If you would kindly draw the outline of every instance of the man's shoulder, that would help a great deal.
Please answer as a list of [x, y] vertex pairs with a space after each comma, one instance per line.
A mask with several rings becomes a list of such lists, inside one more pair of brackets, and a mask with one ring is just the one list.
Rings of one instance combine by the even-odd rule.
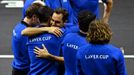
[[69, 33], [64, 36], [66, 37], [72, 37], [76, 36], [77, 38], [78, 34], [79, 33]]

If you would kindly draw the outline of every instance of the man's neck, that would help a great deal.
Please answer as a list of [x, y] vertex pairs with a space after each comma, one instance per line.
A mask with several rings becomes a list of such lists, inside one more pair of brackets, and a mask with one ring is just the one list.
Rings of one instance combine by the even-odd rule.
[[31, 19], [29, 19], [26, 17], [22, 20], [29, 25], [31, 25], [30, 20]]

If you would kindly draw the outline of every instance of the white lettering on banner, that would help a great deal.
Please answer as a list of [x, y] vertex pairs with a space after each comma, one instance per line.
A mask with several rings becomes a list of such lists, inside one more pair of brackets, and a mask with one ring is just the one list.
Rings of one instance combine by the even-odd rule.
[[108, 59], [109, 57], [109, 55], [85, 55], [85, 59]]
[[30, 39], [29, 42], [34, 42], [45, 41], [49, 40], [53, 37], [49, 36], [46, 36], [48, 37], [41, 37]]
[[73, 44], [67, 43], [67, 47], [69, 47], [77, 50], [78, 48], [78, 46]]
[[5, 7], [8, 8], [21, 8], [25, 5], [24, 4], [23, 0], [4, 0], [0, 1], [1, 4], [6, 4]]

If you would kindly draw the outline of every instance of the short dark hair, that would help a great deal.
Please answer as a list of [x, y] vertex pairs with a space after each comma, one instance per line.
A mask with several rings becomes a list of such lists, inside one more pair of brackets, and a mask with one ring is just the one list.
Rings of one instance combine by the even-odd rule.
[[104, 21], [98, 20], [96, 20], [92, 22], [89, 26], [89, 28], [87, 38], [88, 41], [93, 44], [105, 44], [109, 43], [110, 40], [112, 36], [112, 33], [110, 28], [108, 24], [103, 22]]
[[42, 5], [38, 3], [32, 3], [34, 4], [30, 5], [26, 11], [26, 17], [30, 18], [34, 15], [38, 16], [39, 18], [39, 14], [38, 10]]
[[62, 8], [58, 8], [54, 10], [54, 13], [59, 14], [63, 14], [63, 19], [62, 17], [63, 22], [67, 21], [68, 15], [68, 14], [67, 10], [66, 10]]
[[41, 6], [43, 7], [40, 7], [38, 11], [39, 11], [39, 19], [41, 23], [45, 23], [43, 22], [48, 23], [49, 20], [53, 13], [53, 11], [50, 7], [46, 6]]
[[35, 5], [39, 7], [43, 6], [45, 6], [40, 3], [33, 3], [30, 5]]
[[87, 10], [83, 10], [79, 12], [78, 17], [78, 22], [80, 30], [84, 31], [82, 32], [87, 32], [88, 30], [89, 25], [94, 19], [95, 21], [96, 16], [89, 11]]

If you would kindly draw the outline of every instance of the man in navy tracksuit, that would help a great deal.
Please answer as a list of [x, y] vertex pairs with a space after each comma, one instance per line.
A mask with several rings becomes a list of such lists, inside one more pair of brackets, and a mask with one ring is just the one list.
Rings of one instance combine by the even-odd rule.
[[12, 49], [14, 56], [14, 58], [12, 62], [12, 66], [13, 70], [12, 71], [12, 75], [27, 75], [28, 71], [29, 73], [30, 66], [30, 62], [28, 53], [26, 44], [28, 40], [28, 37], [24, 36], [21, 35], [21, 31], [28, 27], [31, 27], [37, 25], [39, 23], [39, 19], [38, 16], [39, 18], [38, 10], [39, 6], [35, 5], [31, 5], [27, 10], [26, 12], [26, 16], [21, 22], [17, 24], [13, 30], [12, 39]]
[[124, 57], [120, 49], [110, 44], [109, 43], [109, 42], [111, 38], [112, 33], [109, 27], [109, 25], [101, 21], [95, 21], [90, 24], [88, 33], [87, 40], [88, 40], [90, 44], [87, 45], [80, 48], [77, 53], [77, 75], [127, 75], [125, 63]]
[[[78, 32], [74, 33], [70, 33], [65, 36], [63, 41], [62, 44], [62, 48], [64, 60], [65, 68], [65, 75], [76, 75], [76, 54], [77, 52], [80, 47], [85, 45], [89, 43], [87, 42], [85, 37], [87, 36], [87, 33], [90, 22], [94, 20], [95, 19], [95, 15], [94, 15], [88, 11], [82, 11], [79, 13], [78, 20], [79, 24], [79, 28]], [[75, 29], [77, 29], [76, 27]]]

